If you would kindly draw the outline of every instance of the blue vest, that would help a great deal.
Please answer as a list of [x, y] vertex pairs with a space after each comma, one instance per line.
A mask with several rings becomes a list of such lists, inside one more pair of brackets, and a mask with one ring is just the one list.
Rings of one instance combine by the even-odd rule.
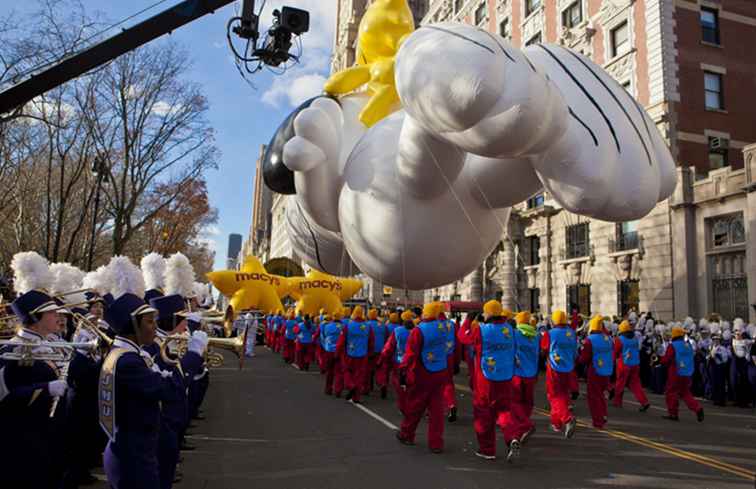
[[506, 381], [511, 379], [514, 373], [514, 363], [515, 353], [514, 332], [512, 326], [507, 323], [486, 323], [480, 325], [480, 331], [482, 342], [480, 364], [482, 372], [485, 378], [492, 381]]
[[456, 332], [454, 323], [451, 321], [446, 321], [445, 324], [447, 330], [446, 333], [446, 341], [447, 355], [453, 355], [454, 351], [456, 338], [455, 337]]
[[387, 329], [387, 339], [393, 333], [396, 328], [400, 326], [399, 324], [389, 323], [386, 325]]
[[536, 376], [538, 372], [538, 365], [540, 348], [539, 345], [539, 337], [537, 334], [531, 337], [525, 335], [517, 329], [515, 329], [515, 353], [516, 357], [514, 375], [524, 378], [531, 378]]
[[431, 321], [422, 322], [417, 326], [421, 331], [423, 338], [423, 343], [421, 355], [422, 362], [424, 366], [429, 372], [434, 373], [447, 369], [446, 336], [446, 328], [444, 324], [436, 320]]
[[293, 331], [298, 322], [295, 320], [286, 320], [285, 323], [285, 339], [288, 340], [295, 340], [296, 336], [296, 335]]
[[362, 358], [366, 356], [368, 352], [368, 348], [370, 327], [366, 322], [359, 322], [352, 320], [350, 320], [347, 326], [347, 339], [346, 352], [349, 357], [356, 358]]
[[373, 353], [380, 353], [382, 350], [386, 340], [388, 337], [387, 330], [386, 326], [382, 325], [376, 320], [370, 320], [366, 322], [370, 325], [374, 335], [374, 348]]
[[637, 337], [627, 338], [623, 335], [618, 336], [622, 347], [622, 360], [625, 366], [632, 367], [639, 365], [640, 361], [639, 352], [639, 345]]
[[339, 322], [333, 322], [329, 322], [321, 327], [321, 344], [325, 351], [332, 353], [336, 351], [336, 346], [344, 325]]
[[301, 344], [311, 344], [313, 341], [313, 327], [311, 323], [309, 325], [305, 322], [301, 322], [299, 325], [300, 331], [297, 338]]
[[674, 360], [678, 375], [682, 377], [688, 377], [692, 376], [694, 368], [694, 357], [692, 348], [683, 338], [672, 341], [672, 345], [674, 349], [675, 355]]
[[600, 333], [591, 333], [588, 337], [591, 343], [592, 353], [592, 364], [596, 373], [601, 376], [610, 376], [613, 371], [613, 351], [611, 339], [607, 335]]
[[394, 335], [396, 342], [396, 348], [394, 358], [396, 364], [401, 364], [404, 358], [406, 347], [407, 342], [410, 332], [405, 326], [399, 326], [394, 329]]
[[573, 371], [577, 348], [577, 344], [575, 332], [570, 328], [566, 326], [549, 330], [550, 345], [549, 358], [549, 363], [552, 369], [561, 373], [567, 373]]

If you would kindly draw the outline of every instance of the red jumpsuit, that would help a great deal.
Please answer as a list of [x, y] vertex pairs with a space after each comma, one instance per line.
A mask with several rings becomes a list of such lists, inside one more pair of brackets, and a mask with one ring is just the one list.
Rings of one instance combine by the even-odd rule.
[[280, 352], [283, 357], [284, 352], [285, 338], [285, 322], [282, 322], [277, 329], [277, 352]]
[[369, 352], [374, 348], [374, 337], [372, 329], [369, 332], [367, 350], [367, 354], [363, 357], [358, 358], [349, 356], [346, 352], [346, 348], [348, 341], [348, 322], [342, 330], [341, 335], [337, 343], [337, 354], [341, 365], [346, 389], [352, 393], [352, 400], [359, 402], [361, 393], [365, 392], [369, 379]]
[[446, 369], [436, 372], [431, 372], [426, 369], [421, 358], [423, 347], [423, 334], [419, 327], [415, 327], [411, 331], [407, 341], [406, 350], [403, 360], [398, 369], [400, 375], [405, 375], [407, 388], [406, 394], [405, 413], [401, 426], [399, 435], [402, 439], [414, 442], [417, 427], [425, 412], [429, 413], [428, 445], [431, 450], [442, 450], [444, 445], [443, 436], [444, 431], [443, 390], [448, 378], [448, 374]]
[[[395, 390], [397, 398], [397, 407], [403, 415], [405, 414], [406, 402], [406, 390], [400, 384], [398, 365], [395, 363], [397, 343], [395, 335], [392, 333], [386, 342], [380, 356], [380, 365], [377, 376], [377, 382], [382, 388], [387, 380], [390, 376], [392, 385]], [[380, 381], [384, 381], [383, 385]]]
[[587, 401], [590, 413], [591, 413], [593, 426], [599, 429], [603, 429], [607, 421], [608, 414], [607, 401], [605, 392], [609, 390], [610, 382], [610, 376], [603, 376], [598, 374], [595, 369], [593, 363], [593, 357], [592, 344], [590, 338], [584, 338], [583, 347], [577, 362], [583, 364], [588, 364], [587, 377]]
[[613, 403], [614, 407], [622, 407], [623, 393], [626, 385], [634, 395], [637, 400], [642, 406], [646, 406], [649, 402], [642, 387], [640, 379], [640, 365], [630, 366], [625, 365], [622, 354], [622, 343], [619, 338], [615, 338], [614, 345], [614, 352], [617, 370]]
[[701, 406], [691, 393], [690, 389], [692, 377], [685, 377], [678, 375], [675, 357], [675, 351], [673, 345], [670, 343], [664, 355], [660, 360], [661, 364], [667, 366], [667, 379], [665, 391], [665, 399], [669, 415], [672, 416], [678, 416], [679, 399], [681, 398], [690, 410], [697, 413], [701, 410]]
[[[547, 395], [551, 410], [550, 415], [552, 427], [561, 430], [573, 417], [569, 407], [571, 389], [572, 376], [574, 373], [574, 369], [569, 372], [558, 372], [552, 368], [550, 363], [547, 359], [546, 379]], [[551, 347], [550, 336], [548, 331], [542, 335], [540, 348], [542, 352], [549, 352]], [[569, 326], [563, 325], [558, 325], [554, 328], [564, 328]]]
[[[501, 428], [507, 446], [513, 440], [517, 438], [517, 424], [510, 414], [510, 408], [512, 384], [511, 380], [503, 381], [492, 381], [486, 378], [477, 360], [473, 365], [474, 373], [473, 373], [475, 389], [473, 393], [473, 405], [474, 425], [481, 453], [488, 455], [496, 455], [496, 425]], [[463, 344], [473, 346], [476, 359], [480, 359], [482, 355], [482, 337], [479, 328], [471, 328], [468, 334], [459, 335]], [[504, 324], [505, 320], [501, 319], [493, 322]]]

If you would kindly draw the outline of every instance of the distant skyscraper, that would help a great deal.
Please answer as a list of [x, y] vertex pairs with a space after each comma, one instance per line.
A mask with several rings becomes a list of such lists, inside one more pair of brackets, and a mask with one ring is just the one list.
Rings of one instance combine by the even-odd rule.
[[235, 269], [237, 265], [237, 260], [242, 244], [242, 235], [233, 233], [229, 235], [228, 245], [227, 262], [227, 269]]

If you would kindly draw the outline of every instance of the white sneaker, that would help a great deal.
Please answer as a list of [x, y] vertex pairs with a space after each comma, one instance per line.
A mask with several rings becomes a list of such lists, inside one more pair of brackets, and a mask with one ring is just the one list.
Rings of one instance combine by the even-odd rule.
[[575, 430], [576, 425], [576, 421], [574, 417], [565, 425], [564, 429], [564, 433], [565, 439], [569, 439], [573, 437]]
[[482, 458], [486, 460], [495, 460], [496, 458], [496, 456], [494, 455], [490, 455], [479, 452], [481, 451], [476, 451], [475, 454], [478, 457]]
[[507, 455], [507, 462], [511, 463], [518, 458], [519, 458], [521, 445], [519, 441], [515, 439], [511, 441], [509, 445], [509, 449]]

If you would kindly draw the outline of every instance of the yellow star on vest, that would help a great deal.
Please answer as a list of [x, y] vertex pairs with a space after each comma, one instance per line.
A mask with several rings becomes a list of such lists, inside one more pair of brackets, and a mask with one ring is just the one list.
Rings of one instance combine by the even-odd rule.
[[502, 330], [502, 334], [505, 336], [509, 337], [510, 335], [509, 329], [506, 327], [505, 326]]
[[682, 361], [679, 362], [679, 367], [681, 368], [685, 368], [685, 363]]
[[566, 337], [568, 337], [568, 338], [572, 336], [572, 332], [571, 331], [567, 331], [566, 333]]
[[283, 308], [280, 298], [284, 296], [288, 287], [287, 278], [275, 275], [268, 274], [258, 259], [253, 256], [247, 256], [240, 271], [228, 270], [210, 272], [206, 275], [209, 281], [225, 296], [229, 299], [229, 304], [233, 309], [233, 315], [242, 310], [251, 309], [261, 310], [267, 314]]
[[426, 357], [428, 361], [433, 361], [435, 357], [434, 358], [434, 354], [432, 352], [428, 352], [426, 356]]
[[561, 361], [561, 357], [557, 354], [555, 353], [553, 356], [554, 361], [557, 363], [559, 363]]
[[493, 357], [488, 357], [486, 361], [488, 367], [493, 367], [495, 366], [497, 362], [496, 361]]
[[364, 323], [360, 325], [360, 330], [364, 331], [365, 329], [366, 331], [367, 327]]
[[296, 310], [297, 314], [305, 314], [316, 315], [323, 308], [327, 314], [332, 314], [342, 309], [342, 301], [349, 299], [362, 288], [362, 283], [359, 279], [337, 277], [312, 269], [305, 276], [291, 277], [287, 280], [289, 284], [288, 293], [297, 301]]
[[447, 350], [451, 350], [453, 348], [454, 344], [452, 341], [448, 341], [446, 344], [447, 348]]
[[599, 367], [603, 367], [604, 363], [602, 359], [598, 359], [598, 361], [597, 362]]

